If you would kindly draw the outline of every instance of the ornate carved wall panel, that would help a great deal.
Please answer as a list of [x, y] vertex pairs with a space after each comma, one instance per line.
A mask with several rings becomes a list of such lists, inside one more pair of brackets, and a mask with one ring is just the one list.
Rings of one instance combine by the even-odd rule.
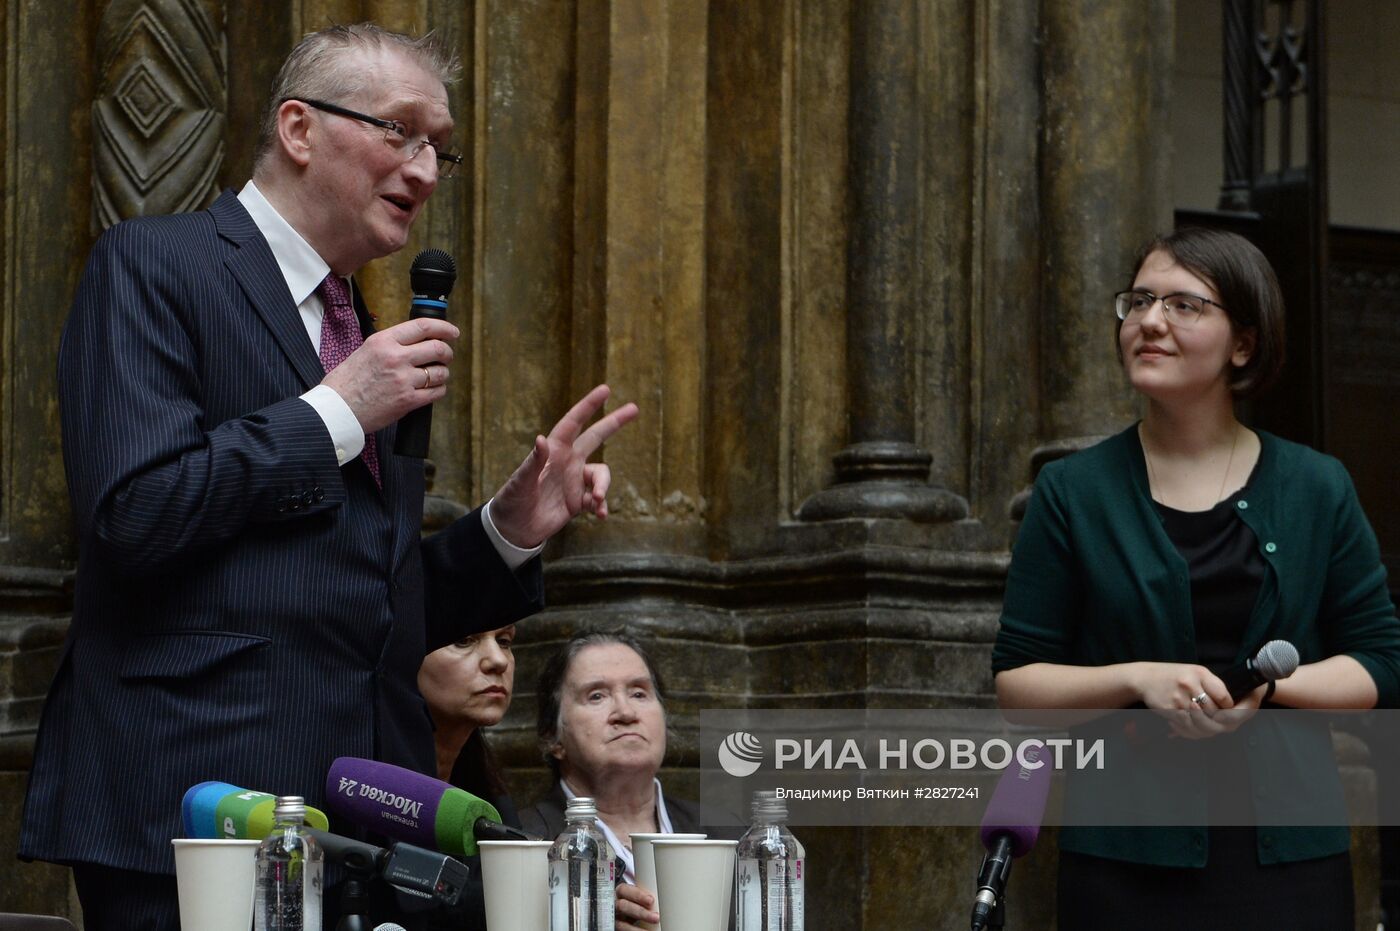
[[100, 229], [131, 216], [188, 211], [209, 204], [217, 194], [224, 151], [225, 100], [223, 35], [215, 24], [223, 19], [220, 0], [114, 0], [100, 19], [97, 42], [97, 94], [93, 104], [93, 142], [94, 224]]

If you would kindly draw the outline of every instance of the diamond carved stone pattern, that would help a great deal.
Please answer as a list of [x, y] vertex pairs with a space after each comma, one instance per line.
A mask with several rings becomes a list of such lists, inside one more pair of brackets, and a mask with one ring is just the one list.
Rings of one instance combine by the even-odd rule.
[[217, 195], [217, 176], [223, 160], [224, 101], [226, 96], [222, 37], [216, 32], [201, 0], [114, 0], [105, 11], [99, 31], [100, 90], [93, 104], [94, 144], [94, 224], [100, 229], [131, 216], [198, 209]]
[[175, 101], [164, 91], [145, 59], [135, 63], [120, 80], [114, 96], [117, 103], [146, 139], [153, 137], [175, 110]]

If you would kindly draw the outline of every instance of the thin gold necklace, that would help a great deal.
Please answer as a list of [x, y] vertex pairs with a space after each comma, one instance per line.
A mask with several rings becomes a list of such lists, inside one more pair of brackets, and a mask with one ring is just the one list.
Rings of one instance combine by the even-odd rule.
[[[1221, 484], [1212, 507], [1224, 499], [1224, 491], [1231, 469], [1240, 431], [1237, 425], [1233, 432], [1232, 445], [1227, 461], [1227, 466], [1222, 478]], [[1160, 485], [1157, 481], [1150, 451], [1144, 437], [1139, 436], [1149, 473], [1150, 483], [1160, 489]], [[1167, 502], [1162, 501], [1162, 505], [1170, 507]]]

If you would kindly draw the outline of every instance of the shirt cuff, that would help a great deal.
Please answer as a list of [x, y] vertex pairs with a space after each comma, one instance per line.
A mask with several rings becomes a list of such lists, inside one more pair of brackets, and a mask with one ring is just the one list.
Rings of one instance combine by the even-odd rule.
[[299, 397], [313, 408], [323, 421], [334, 444], [338, 465], [343, 466], [359, 455], [365, 446], [365, 434], [358, 420], [348, 405], [332, 387], [322, 384], [314, 387]]
[[543, 544], [527, 549], [516, 546], [505, 539], [496, 527], [490, 516], [491, 500], [482, 507], [481, 518], [484, 531], [507, 566], [512, 572], [539, 554], [543, 549]]

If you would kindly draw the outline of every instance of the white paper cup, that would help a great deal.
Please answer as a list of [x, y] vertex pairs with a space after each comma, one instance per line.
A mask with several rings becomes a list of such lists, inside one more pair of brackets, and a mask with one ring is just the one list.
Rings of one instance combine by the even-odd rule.
[[727, 931], [735, 866], [736, 840], [688, 840], [654, 839], [651, 843], [656, 872], [662, 920], [667, 931]]
[[[656, 875], [651, 841], [661, 839], [690, 840], [703, 840], [708, 836], [703, 834], [675, 833], [671, 834], [657, 833], [632, 833], [630, 837], [635, 865], [635, 872], [638, 886], [656, 896], [655, 910], [661, 911], [660, 897], [657, 888]], [[639, 922], [640, 926], [647, 931], [661, 931], [662, 923]]]
[[479, 841], [478, 845], [480, 853], [487, 931], [542, 931], [550, 926], [548, 903], [548, 853], [552, 841]]
[[248, 839], [173, 839], [180, 918], [182, 931], [249, 931], [252, 925], [256, 868], [256, 853], [261, 841]]

